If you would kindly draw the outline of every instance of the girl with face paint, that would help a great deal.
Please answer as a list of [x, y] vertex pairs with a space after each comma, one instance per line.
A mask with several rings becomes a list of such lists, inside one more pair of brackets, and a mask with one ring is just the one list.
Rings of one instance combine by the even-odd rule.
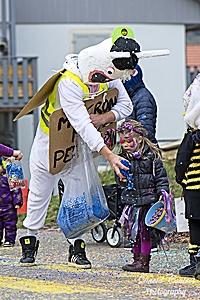
[[116, 174], [116, 181], [118, 185], [124, 187], [121, 196], [121, 200], [125, 205], [120, 221], [126, 235], [132, 242], [132, 252], [134, 257], [134, 261], [132, 264], [128, 264], [122, 267], [122, 270], [134, 272], [149, 272], [149, 267], [151, 247], [151, 240], [150, 233], [151, 229], [145, 225], [145, 217], [147, 212], [151, 206], [153, 204], [163, 197], [161, 190], [165, 190], [169, 194], [169, 185], [166, 171], [161, 160], [159, 150], [156, 145], [151, 142], [147, 137], [147, 133], [140, 123], [134, 120], [128, 120], [121, 124], [117, 131], [119, 135], [121, 147], [119, 155], [122, 157], [122, 161], [125, 165], [129, 165], [129, 170], [124, 172], [126, 179], [122, 181]]
[[[140, 150], [142, 139], [142, 137], [141, 136], [135, 137], [137, 136], [133, 133], [135, 132], [134, 130], [127, 134], [119, 133], [120, 139], [120, 143], [125, 152], [129, 153], [133, 155], [135, 155], [135, 153], [138, 153], [138, 156], [141, 150]], [[141, 133], [142, 135], [142, 132]]]

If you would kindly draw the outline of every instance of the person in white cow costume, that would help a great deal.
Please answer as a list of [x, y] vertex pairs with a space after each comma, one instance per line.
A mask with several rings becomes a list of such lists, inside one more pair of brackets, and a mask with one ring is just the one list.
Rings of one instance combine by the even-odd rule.
[[[74, 54], [67, 55], [62, 70], [56, 73], [37, 93], [22, 110], [15, 119], [16, 120], [43, 103], [44, 105], [41, 110], [40, 120], [32, 147], [30, 157], [30, 171], [31, 175], [28, 199], [27, 215], [23, 223], [27, 230], [27, 235], [20, 238], [20, 242], [22, 247], [22, 257], [19, 262], [23, 266], [31, 266], [35, 264], [35, 259], [39, 246], [38, 231], [44, 224], [47, 212], [56, 178], [55, 174], [51, 174], [49, 170], [49, 123], [51, 114], [56, 110], [61, 108], [72, 126], [91, 150], [100, 154], [109, 162], [113, 170], [123, 179], [123, 175], [120, 173], [120, 169], [129, 169], [121, 163], [121, 158], [110, 150], [105, 143], [100, 133], [97, 129], [100, 125], [121, 120], [131, 114], [132, 110], [132, 103], [120, 79], [127, 80], [135, 71], [134, 69], [140, 57], [146, 57], [164, 55], [169, 55], [169, 50], [150, 51], [142, 52], [139, 45], [134, 39], [134, 35], [131, 29], [122, 25], [114, 30], [112, 38], [107, 39], [99, 44], [82, 50], [78, 55]], [[84, 104], [85, 99], [93, 99], [94, 96], [115, 87], [118, 91], [118, 95], [116, 103], [110, 110], [103, 114], [89, 114]], [[74, 240], [67, 240], [70, 242], [68, 262], [68, 266], [80, 268], [91, 268], [91, 262], [86, 258], [85, 244], [81, 237]], [[59, 174], [65, 186], [68, 177], [62, 170]], [[48, 93], [46, 93], [45, 86], [51, 83], [52, 87]]]

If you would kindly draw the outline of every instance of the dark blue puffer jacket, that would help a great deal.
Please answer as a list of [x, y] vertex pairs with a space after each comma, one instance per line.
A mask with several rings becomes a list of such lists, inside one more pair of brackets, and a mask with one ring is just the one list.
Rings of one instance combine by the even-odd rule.
[[133, 105], [133, 109], [132, 113], [128, 118], [127, 116], [126, 120], [131, 119], [133, 119], [141, 123], [148, 133], [148, 137], [153, 143], [157, 144], [157, 141], [155, 136], [156, 134], [157, 109], [157, 105], [154, 97], [151, 93], [146, 87], [142, 79], [142, 71], [138, 64], [136, 67], [138, 73], [136, 76], [132, 76], [130, 80], [123, 83], [132, 101]]
[[[121, 199], [122, 203], [127, 203], [131, 204], [130, 200], [132, 201], [132, 205], [135, 201], [136, 206], [141, 206], [151, 204], [157, 202], [161, 193], [162, 189], [169, 193], [169, 184], [167, 175], [166, 170], [161, 159], [157, 158], [156, 159], [154, 154], [146, 143], [142, 151], [142, 156], [138, 159], [128, 156], [126, 152], [121, 148], [119, 155], [127, 160], [128, 159], [131, 164], [130, 172], [133, 176], [134, 190], [127, 194], [131, 193], [131, 197], [126, 195], [127, 193], [126, 190], [122, 190]], [[127, 187], [127, 182], [120, 181], [120, 179], [116, 174], [115, 178], [118, 185], [122, 187]]]

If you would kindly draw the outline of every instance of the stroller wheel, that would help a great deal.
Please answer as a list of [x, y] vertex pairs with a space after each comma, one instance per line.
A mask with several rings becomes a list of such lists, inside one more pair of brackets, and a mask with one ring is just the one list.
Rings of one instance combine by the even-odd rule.
[[123, 235], [120, 227], [114, 226], [109, 228], [108, 227], [107, 234], [107, 242], [109, 245], [109, 246], [117, 248], [117, 247], [121, 247], [120, 246], [123, 242]]
[[98, 243], [104, 242], [106, 240], [106, 236], [107, 228], [104, 222], [101, 223], [92, 229], [91, 232], [93, 239]]

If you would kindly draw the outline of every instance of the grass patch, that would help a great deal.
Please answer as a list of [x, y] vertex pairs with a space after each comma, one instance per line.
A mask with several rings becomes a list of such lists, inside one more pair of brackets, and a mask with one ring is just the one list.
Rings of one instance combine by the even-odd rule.
[[[52, 196], [48, 209], [47, 214], [45, 221], [44, 227], [52, 228], [53, 227], [58, 227], [57, 223], [56, 225], [56, 220], [60, 204], [60, 201], [59, 196]], [[20, 228], [26, 228], [23, 225], [23, 220], [25, 219], [26, 215], [27, 214], [19, 214], [18, 217], [18, 222], [17, 227]]]
[[[171, 193], [172, 191], [173, 198], [180, 197], [182, 192], [182, 187], [178, 184], [176, 183], [175, 178], [175, 173], [174, 168], [175, 164], [175, 160], [163, 160], [163, 163], [166, 169], [168, 178], [169, 178], [170, 187]], [[111, 170], [100, 173], [99, 175], [102, 185], [105, 185], [115, 183], [114, 174], [112, 170]]]

